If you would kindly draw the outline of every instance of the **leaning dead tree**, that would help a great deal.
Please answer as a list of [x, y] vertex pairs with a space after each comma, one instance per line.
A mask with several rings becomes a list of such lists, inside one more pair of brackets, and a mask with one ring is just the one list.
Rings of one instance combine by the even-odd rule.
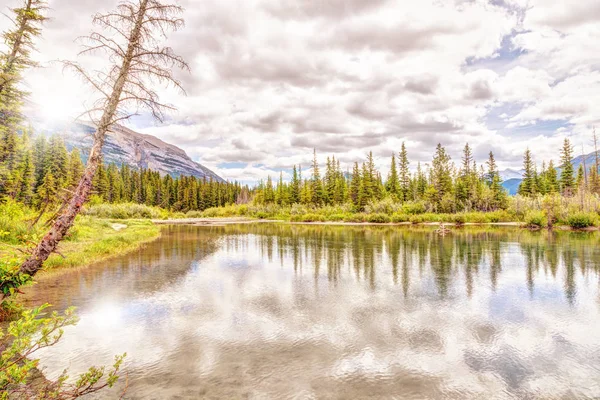
[[181, 84], [173, 75], [172, 68], [190, 69], [185, 61], [168, 47], [161, 47], [159, 42], [164, 39], [168, 31], [175, 31], [183, 27], [184, 21], [179, 17], [183, 11], [179, 5], [165, 4], [160, 0], [134, 0], [121, 2], [115, 11], [94, 16], [93, 23], [102, 28], [102, 32], [95, 32], [84, 38], [86, 45], [82, 53], [99, 52], [107, 55], [111, 66], [107, 70], [90, 72], [76, 63], [66, 62], [66, 67], [74, 69], [89, 84], [99, 93], [99, 99], [86, 114], [97, 127], [93, 144], [84, 173], [70, 200], [49, 231], [34, 249], [31, 255], [20, 267], [20, 272], [32, 276], [41, 269], [43, 263], [56, 249], [58, 244], [65, 236], [87, 199], [92, 187], [92, 180], [101, 161], [102, 148], [108, 131], [118, 122], [128, 118], [142, 110], [149, 111], [156, 119], [163, 121], [164, 112], [174, 108], [159, 101], [159, 96], [151, 87], [156, 84], [172, 85], [183, 91]]

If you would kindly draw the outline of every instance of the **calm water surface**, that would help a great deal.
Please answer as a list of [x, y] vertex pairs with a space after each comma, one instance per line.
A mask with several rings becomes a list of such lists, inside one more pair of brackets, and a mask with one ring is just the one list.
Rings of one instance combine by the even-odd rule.
[[[129, 375], [128, 399], [240, 398], [259, 399], [429, 399], [563, 399], [600, 397], [600, 238], [597, 234], [537, 233], [505, 228], [494, 230], [458, 230], [442, 238], [431, 230], [383, 227], [345, 227], [265, 224], [216, 227], [178, 226], [166, 227], [162, 238], [139, 251], [90, 268], [72, 272], [34, 286], [31, 303], [50, 302], [60, 309], [75, 304], [82, 321], [75, 327], [67, 329], [60, 344], [41, 353], [41, 364], [49, 376], [57, 376], [66, 365], [75, 374], [90, 365], [110, 364], [115, 354], [128, 352], [125, 368]], [[104, 391], [102, 399], [114, 394]]]

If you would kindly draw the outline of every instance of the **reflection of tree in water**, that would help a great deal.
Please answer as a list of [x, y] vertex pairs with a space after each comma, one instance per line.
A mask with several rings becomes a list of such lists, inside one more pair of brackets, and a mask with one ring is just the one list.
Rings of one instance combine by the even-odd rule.
[[[213, 232], [230, 236], [255, 235], [262, 252], [270, 261], [276, 253], [282, 266], [292, 264], [297, 274], [302, 270], [303, 263], [309, 263], [313, 272], [316, 287], [322, 276], [334, 285], [338, 284], [346, 268], [360, 281], [364, 281], [373, 290], [377, 288], [378, 268], [383, 274], [390, 273], [393, 284], [400, 284], [405, 297], [409, 293], [411, 282], [420, 282], [411, 278], [411, 274], [432, 273], [438, 295], [443, 298], [449, 295], [451, 288], [464, 279], [464, 291], [469, 298], [478, 289], [476, 284], [480, 271], [486, 271], [484, 277], [488, 277], [491, 289], [495, 291], [510, 253], [511, 268], [523, 268], [525, 285], [533, 296], [536, 276], [551, 273], [555, 278], [558, 268], [564, 268], [564, 291], [569, 302], [573, 302], [576, 295], [576, 265], [582, 275], [591, 269], [597, 273], [600, 268], [600, 250], [595, 246], [599, 235], [594, 233], [578, 234], [563, 232], [532, 232], [523, 230], [478, 228], [467, 227], [454, 230], [449, 235], [441, 236], [434, 233], [433, 229], [422, 227], [415, 228], [383, 227], [270, 224], [256, 224], [214, 228]], [[515, 266], [513, 260], [519, 260]]]

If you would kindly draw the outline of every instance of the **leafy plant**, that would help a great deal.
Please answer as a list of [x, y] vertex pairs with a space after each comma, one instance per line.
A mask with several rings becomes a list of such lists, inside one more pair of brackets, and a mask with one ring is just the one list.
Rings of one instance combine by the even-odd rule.
[[545, 213], [541, 211], [531, 211], [526, 214], [525, 219], [525, 223], [527, 227], [534, 228], [538, 228], [545, 227], [547, 222], [547, 219]]
[[590, 227], [597, 225], [597, 215], [590, 213], [579, 212], [569, 216], [567, 219], [567, 224], [571, 227], [575, 229], [582, 229]]
[[48, 315], [45, 310], [50, 306], [46, 304], [33, 309], [24, 311], [19, 319], [10, 323], [6, 330], [0, 329], [0, 347], [2, 351], [0, 357], [0, 399], [23, 398], [73, 399], [96, 392], [105, 388], [114, 386], [119, 377], [118, 373], [126, 354], [116, 356], [112, 368], [108, 369], [104, 367], [92, 367], [86, 372], [80, 375], [74, 383], [68, 383], [68, 376], [65, 370], [56, 381], [46, 381], [42, 384], [34, 385], [29, 379], [32, 371], [38, 366], [39, 360], [35, 358], [35, 354], [41, 349], [52, 346], [59, 342], [66, 326], [74, 325], [77, 321], [73, 308], [67, 309], [62, 316], [55, 311]]

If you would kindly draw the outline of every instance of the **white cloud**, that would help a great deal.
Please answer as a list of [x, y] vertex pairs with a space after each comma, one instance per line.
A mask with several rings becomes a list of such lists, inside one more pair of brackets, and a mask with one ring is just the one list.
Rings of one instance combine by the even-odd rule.
[[[259, 164], [275, 170], [297, 163], [309, 164], [313, 147], [325, 157], [334, 153], [346, 168], [372, 150], [381, 165], [388, 162], [390, 151], [398, 151], [402, 141], [409, 141], [412, 163], [429, 161], [435, 145], [441, 141], [456, 159], [466, 140], [476, 148], [476, 154], [486, 154], [491, 149], [508, 157], [499, 163], [516, 167], [517, 155], [532, 137], [538, 137], [535, 122], [559, 118], [574, 125], [572, 131], [583, 132], [598, 121], [598, 70], [600, 55], [596, 50], [600, 34], [597, 0], [587, 0], [576, 4], [536, 0], [414, 1], [397, 0], [317, 2], [313, 0], [291, 1], [269, 0], [183, 0], [187, 28], [171, 36], [168, 43], [191, 63], [192, 74], [179, 74], [189, 96], [161, 89], [162, 98], [180, 109], [162, 126], [138, 122], [132, 127], [183, 147], [194, 158], [215, 170], [222, 163], [248, 162], [248, 170], [219, 168], [224, 177], [240, 179], [242, 173], [261, 175], [250, 166]], [[27, 83], [36, 112], [46, 117], [76, 116], [90, 92], [78, 81], [46, 61], [58, 58], [74, 58], [78, 48], [72, 39], [91, 30], [91, 13], [113, 7], [116, 1], [87, 0], [73, 5], [66, 0], [52, 0], [51, 18], [44, 30], [38, 58], [48, 67], [28, 73]], [[511, 124], [500, 130], [486, 121], [493, 109], [512, 105], [523, 109], [498, 118]], [[564, 131], [543, 132], [542, 138], [563, 137]], [[97, 58], [87, 60], [88, 66], [103, 62]]]

